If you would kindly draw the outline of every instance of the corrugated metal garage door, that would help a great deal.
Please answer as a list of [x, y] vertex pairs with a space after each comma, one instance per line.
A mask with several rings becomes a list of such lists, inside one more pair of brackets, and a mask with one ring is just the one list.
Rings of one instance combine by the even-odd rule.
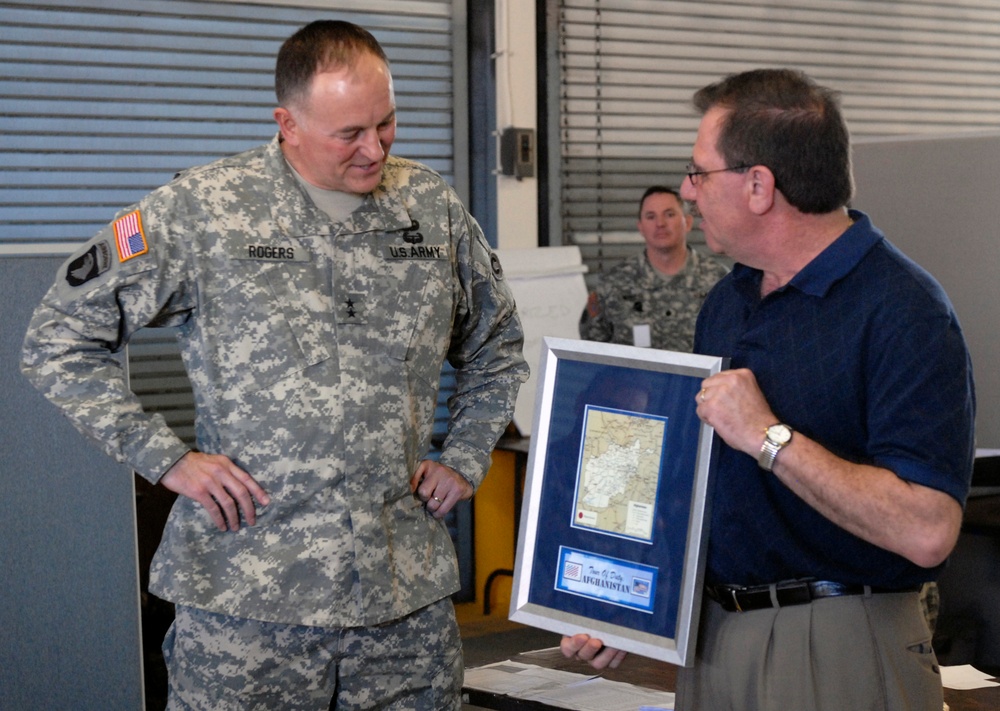
[[550, 222], [551, 243], [580, 244], [592, 272], [637, 249], [641, 241], [635, 229], [638, 198], [650, 184], [680, 185], [699, 120], [689, 102], [695, 90], [730, 73], [761, 66], [789, 66], [803, 69], [819, 81], [842, 92], [845, 115], [854, 138], [993, 130], [1000, 126], [1000, 6], [987, 0], [958, 0], [945, 2], [861, 0], [752, 2], [639, 0], [549, 0], [550, 24], [557, 36], [550, 38], [550, 152], [552, 191], [559, 196], [560, 214]]

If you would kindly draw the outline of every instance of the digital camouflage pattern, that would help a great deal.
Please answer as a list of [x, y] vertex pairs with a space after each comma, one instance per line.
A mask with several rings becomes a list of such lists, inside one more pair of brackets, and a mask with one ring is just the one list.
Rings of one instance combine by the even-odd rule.
[[729, 271], [724, 264], [689, 247], [686, 265], [677, 275], [663, 276], [652, 267], [644, 250], [634, 258], [616, 265], [598, 276], [595, 288], [590, 294], [579, 324], [580, 337], [586, 340], [633, 345], [633, 326], [649, 324], [652, 348], [686, 352], [692, 351], [697, 315], [708, 292]]
[[[223, 709], [279, 709], [291, 711], [328, 711], [333, 697], [337, 711], [379, 710], [420, 711], [458, 711], [461, 707], [461, 690], [464, 672], [460, 634], [451, 602], [447, 597], [397, 621], [373, 627], [335, 630], [236, 619], [178, 606], [176, 619], [164, 642], [164, 656], [170, 672], [170, 706], [195, 711], [219, 711]], [[292, 657], [296, 664], [282, 663]]]
[[308, 199], [285, 161], [276, 137], [271, 143], [190, 171], [147, 196], [70, 257], [35, 313], [24, 343], [22, 370], [86, 434], [102, 443], [110, 454], [154, 482], [188, 450], [159, 416], [143, 413], [114, 354], [143, 326], [179, 326], [181, 349], [195, 395], [198, 450], [227, 455], [267, 490], [272, 502], [257, 513], [257, 526], [219, 532], [199, 503], [179, 496], [151, 568], [150, 591], [167, 600], [229, 615], [283, 623], [323, 626], [372, 625], [401, 617], [459, 589], [457, 561], [444, 523], [430, 516], [409, 490], [409, 477], [429, 450], [442, 365], [446, 357], [457, 370], [457, 391], [449, 403], [449, 429], [440, 459], [478, 487], [488, 467], [492, 449], [511, 417], [517, 389], [528, 373], [521, 352], [523, 332], [501, 269], [474, 220], [440, 176], [419, 164], [392, 157], [384, 168], [382, 183], [344, 223], [335, 224]]

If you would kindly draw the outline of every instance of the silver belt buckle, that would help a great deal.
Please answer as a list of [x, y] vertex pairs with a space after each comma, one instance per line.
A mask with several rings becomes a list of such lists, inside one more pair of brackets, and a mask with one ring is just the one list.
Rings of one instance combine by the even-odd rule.
[[730, 592], [735, 609], [739, 612], [742, 612], [743, 610], [738, 601], [737, 594], [738, 589], [735, 587], [730, 588]]

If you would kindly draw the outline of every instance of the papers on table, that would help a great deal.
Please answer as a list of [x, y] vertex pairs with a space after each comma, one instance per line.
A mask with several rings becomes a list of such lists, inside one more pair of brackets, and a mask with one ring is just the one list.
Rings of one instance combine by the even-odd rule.
[[[598, 674], [590, 675], [551, 669], [540, 666], [508, 660], [484, 666], [466, 670], [464, 686], [470, 689], [544, 703], [554, 707], [583, 711], [672, 711], [674, 704], [674, 694], [605, 679]], [[948, 689], [962, 690], [1000, 686], [1000, 682], [970, 665], [941, 666], [942, 684]]]
[[671, 711], [674, 704], [674, 694], [640, 687], [631, 684], [607, 680], [598, 675], [589, 675], [550, 669], [509, 660], [466, 670], [464, 687], [501, 695], [513, 696], [575, 711], [635, 711], [643, 707], [650, 711]]
[[971, 665], [960, 665], [956, 666], [941, 666], [942, 683], [944, 687], [959, 690], [965, 690], [988, 687], [1000, 686], [1000, 682], [994, 681], [993, 677], [976, 669]]

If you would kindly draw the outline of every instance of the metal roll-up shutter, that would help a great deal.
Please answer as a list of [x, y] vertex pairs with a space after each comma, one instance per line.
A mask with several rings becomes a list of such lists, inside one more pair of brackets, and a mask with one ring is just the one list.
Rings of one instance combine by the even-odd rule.
[[558, 103], [558, 112], [550, 111], [550, 189], [559, 196], [560, 220], [550, 222], [553, 243], [579, 244], [592, 274], [642, 245], [635, 227], [638, 197], [653, 183], [679, 186], [699, 122], [690, 102], [693, 91], [725, 75], [756, 67], [787, 66], [804, 70], [821, 83], [841, 91], [846, 119], [855, 139], [912, 134], [975, 132], [1000, 127], [1000, 6], [987, 0], [962, 0], [943, 2], [857, 0], [761, 2], [634, 0], [549, 0], [550, 28], [549, 99]]
[[115, 211], [169, 180], [177, 171], [268, 141], [274, 133], [273, 62], [280, 43], [298, 27], [320, 17], [347, 19], [367, 27], [383, 44], [392, 64], [400, 120], [394, 153], [425, 162], [453, 181], [455, 170], [455, 132], [453, 71], [452, 0], [413, 2], [401, 0], [366, 3], [362, 12], [356, 3], [327, 2], [324, 8], [173, 0], [53, 0], [42, 4], [27, 0], [0, 1], [0, 248], [5, 254], [29, 248], [58, 250], [61, 243], [84, 241], [112, 218]]

